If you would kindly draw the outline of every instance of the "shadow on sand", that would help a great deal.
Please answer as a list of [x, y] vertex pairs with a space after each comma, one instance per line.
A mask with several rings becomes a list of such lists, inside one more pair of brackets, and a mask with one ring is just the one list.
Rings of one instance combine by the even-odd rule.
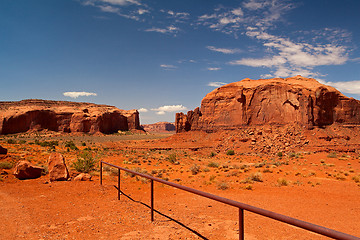
[[[203, 239], [207, 240], [209, 239], [205, 237], [195, 230], [190, 228], [183, 223], [171, 217], [164, 214], [159, 211], [154, 209], [154, 213], [155, 212], [164, 217], [176, 223], [182, 227], [190, 231], [196, 235], [200, 238]], [[130, 200], [136, 203], [137, 203], [141, 204], [150, 209], [151, 207], [148, 205], [140, 201], [138, 201], [132, 198], [128, 195], [124, 193], [124, 192], [120, 190], [121, 195], [126, 197]], [[113, 186], [117, 189], [118, 190], [117, 186]]]

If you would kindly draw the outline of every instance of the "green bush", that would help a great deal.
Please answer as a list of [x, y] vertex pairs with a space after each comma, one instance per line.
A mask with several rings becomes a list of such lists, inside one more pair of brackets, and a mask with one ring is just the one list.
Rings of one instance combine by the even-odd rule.
[[74, 167], [76, 171], [81, 172], [87, 173], [95, 169], [96, 160], [93, 157], [91, 153], [92, 152], [84, 151], [79, 154], [77, 159], [72, 165], [72, 167]]
[[199, 166], [195, 164], [194, 165], [190, 167], [190, 170], [194, 176], [195, 175], [198, 174], [200, 171], [200, 166]]
[[177, 164], [178, 163], [177, 159], [177, 155], [174, 153], [170, 154], [167, 158], [166, 156], [166, 160], [170, 162], [170, 163]]
[[0, 162], [0, 169], [11, 169], [13, 166], [13, 164], [9, 162]]
[[219, 167], [219, 163], [215, 162], [209, 162], [208, 165], [208, 167], [218, 168]]
[[211, 152], [209, 156], [212, 157], [216, 156], [217, 155], [213, 152]]
[[66, 147], [72, 150], [79, 150], [77, 146], [76, 146], [74, 142], [70, 141], [68, 141], [65, 143], [65, 147]]
[[228, 155], [234, 155], [235, 154], [234, 150], [229, 150], [225, 153]]

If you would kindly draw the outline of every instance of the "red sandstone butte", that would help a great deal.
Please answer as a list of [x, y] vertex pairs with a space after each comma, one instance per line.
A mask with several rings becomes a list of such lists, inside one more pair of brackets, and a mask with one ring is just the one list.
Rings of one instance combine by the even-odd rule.
[[295, 124], [310, 129], [314, 127], [323, 127], [334, 124], [347, 125], [360, 125], [360, 101], [345, 96], [333, 87], [323, 85], [314, 79], [298, 76], [289, 78], [284, 79], [280, 78], [252, 80], [247, 78], [240, 81], [228, 84], [214, 90], [206, 95], [201, 104], [201, 108], [197, 108], [193, 111], [189, 111], [187, 114], [179, 113], [176, 114], [176, 132], [184, 132], [192, 130], [196, 130], [213, 131], [221, 129], [235, 129], [243, 126], [272, 125], [280, 125]]
[[164, 122], [158, 122], [156, 123], [150, 124], [146, 124], [142, 125], [143, 129], [147, 132], [171, 132], [175, 131], [175, 125], [174, 123]]
[[98, 132], [107, 134], [114, 133], [120, 130], [125, 131], [137, 129], [141, 130], [139, 119], [139, 114], [137, 110], [122, 110], [112, 106], [89, 103], [42, 100], [31, 99], [14, 102], [0, 102], [0, 134], [10, 134], [24, 132], [31, 130], [48, 130], [52, 131], [73, 133], [80, 132], [93, 134]]

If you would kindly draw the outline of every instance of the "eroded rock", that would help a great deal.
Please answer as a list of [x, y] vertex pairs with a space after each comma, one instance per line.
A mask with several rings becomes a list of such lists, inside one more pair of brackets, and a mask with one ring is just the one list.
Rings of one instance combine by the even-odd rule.
[[86, 173], [81, 173], [75, 177], [74, 180], [75, 181], [91, 181], [92, 176], [90, 174]]
[[83, 103], [62, 101], [36, 100], [25, 100], [17, 102], [0, 102], [0, 109], [1, 113], [0, 120], [0, 134], [10, 134], [24, 132], [31, 130], [37, 131], [46, 130], [61, 132], [81, 132], [93, 134], [98, 132], [107, 134], [114, 133], [120, 130], [123, 131], [141, 129], [139, 121], [139, 114], [137, 110], [130, 110], [128, 111], [119, 109], [113, 106], [92, 104], [93, 103]]
[[16, 165], [14, 171], [14, 173], [15, 177], [21, 180], [28, 179], [32, 179], [39, 178], [44, 170], [44, 168], [37, 166], [32, 165], [30, 162], [23, 160], [25, 161], [19, 161]]
[[55, 152], [50, 154], [48, 162], [48, 169], [49, 171], [50, 181], [64, 181], [68, 180], [69, 176], [69, 172], [66, 165], [64, 157], [59, 153], [55, 153]]
[[7, 149], [1, 146], [0, 147], [0, 154], [6, 155], [7, 153]]
[[189, 111], [187, 114], [179, 113], [176, 114], [176, 132], [183, 132], [193, 130], [213, 131], [220, 130], [230, 130], [245, 126], [282, 125], [295, 125], [310, 129], [314, 127], [323, 127], [328, 125], [337, 124], [343, 125], [350, 124], [360, 125], [360, 101], [345, 96], [332, 87], [321, 84], [314, 79], [305, 78], [300, 76], [284, 79], [280, 78], [255, 80], [245, 79], [241, 81], [228, 84], [214, 90], [206, 95], [201, 104], [201, 108], [197, 108], [193, 111]]

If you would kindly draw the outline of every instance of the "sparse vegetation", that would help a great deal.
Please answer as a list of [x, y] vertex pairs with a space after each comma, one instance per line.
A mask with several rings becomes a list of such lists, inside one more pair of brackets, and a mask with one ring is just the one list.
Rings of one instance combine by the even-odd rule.
[[72, 167], [74, 167], [76, 171], [81, 172], [88, 173], [96, 168], [95, 167], [96, 162], [94, 158], [91, 153], [92, 152], [87, 151], [83, 151], [78, 155], [77, 159], [72, 165]]
[[226, 153], [226, 155], [233, 156], [231, 155], [235, 155], [235, 151], [233, 150], [228, 150]]
[[281, 186], [288, 186], [289, 185], [289, 181], [283, 178], [279, 178], [277, 181], [278, 185]]
[[217, 189], [221, 190], [225, 190], [229, 189], [229, 185], [225, 182], [220, 182], [219, 184], [218, 182]]
[[327, 157], [330, 158], [337, 158], [337, 153], [336, 152], [332, 152], [328, 154]]
[[217, 162], [209, 162], [207, 166], [210, 167], [214, 168], [218, 168], [219, 167], [219, 163]]
[[190, 170], [193, 175], [195, 175], [199, 173], [200, 171], [200, 166], [196, 165], [195, 163], [194, 165], [190, 167]]
[[9, 162], [0, 162], [0, 169], [11, 169], [13, 166], [13, 164]]

